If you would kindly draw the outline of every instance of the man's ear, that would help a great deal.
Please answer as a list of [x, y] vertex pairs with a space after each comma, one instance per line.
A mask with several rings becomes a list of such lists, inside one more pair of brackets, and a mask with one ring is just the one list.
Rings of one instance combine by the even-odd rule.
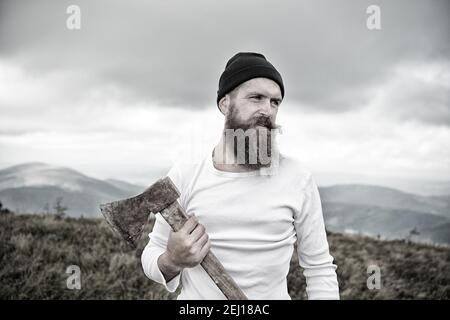
[[226, 115], [228, 112], [230, 103], [230, 99], [229, 94], [225, 94], [219, 101], [219, 105], [218, 106], [223, 115]]

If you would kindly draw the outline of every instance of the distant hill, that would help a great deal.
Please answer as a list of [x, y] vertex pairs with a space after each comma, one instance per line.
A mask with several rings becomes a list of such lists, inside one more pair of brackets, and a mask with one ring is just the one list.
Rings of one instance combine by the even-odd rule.
[[368, 174], [361, 174], [345, 172], [330, 172], [316, 171], [314, 175], [318, 184], [321, 186], [346, 185], [353, 184], [358, 184], [380, 186], [391, 188], [413, 194], [428, 196], [442, 195], [446, 196], [450, 195], [450, 180], [443, 176], [442, 179], [405, 177], [393, 177]]
[[105, 181], [89, 177], [79, 172], [69, 168], [50, 165], [44, 163], [35, 162], [14, 166], [0, 171], [0, 200], [4, 206], [17, 212], [43, 212], [49, 209], [51, 210], [58, 197], [62, 197], [62, 205], [68, 207], [67, 214], [71, 216], [78, 216], [82, 215], [95, 217], [100, 215], [99, 204], [106, 202], [128, 197], [136, 194], [145, 188], [117, 180], [109, 180]]
[[[450, 232], [450, 200], [448, 196], [424, 196], [408, 193], [391, 188], [371, 185], [351, 184], [344, 184], [319, 188], [323, 207], [325, 222], [328, 229], [335, 232], [358, 233], [389, 239], [401, 239], [410, 238], [415, 241], [423, 241], [450, 244], [449, 236]], [[85, 175], [70, 168], [60, 167], [38, 162], [34, 162], [11, 167], [0, 171], [0, 200], [5, 207], [17, 212], [39, 213], [53, 210], [53, 206], [58, 198], [62, 198], [62, 205], [68, 207], [67, 214], [74, 217], [100, 217], [99, 204], [129, 197], [144, 191], [146, 187], [132, 184], [115, 179], [100, 180]]]
[[445, 222], [447, 223], [444, 223], [429, 227], [421, 229], [420, 234], [418, 238], [423, 240], [425, 242], [441, 243], [450, 244], [450, 222]]
[[127, 182], [115, 179], [106, 179], [104, 181], [109, 183], [120, 189], [130, 191], [128, 192], [132, 192], [137, 195], [138, 194], [142, 192], [145, 188], [142, 186], [135, 185]]
[[323, 202], [323, 209], [326, 227], [331, 231], [345, 233], [354, 233], [376, 237], [378, 236], [383, 239], [410, 239], [416, 242], [440, 243], [450, 245], [450, 219], [445, 217], [427, 213], [403, 209], [388, 208], [373, 206], [344, 203], [334, 202]]
[[320, 187], [320, 192], [325, 222], [328, 229], [335, 232], [355, 233], [373, 236], [378, 236], [384, 239], [409, 239], [420, 242], [440, 243], [450, 245], [450, 212], [449, 207], [450, 201], [448, 196], [422, 196], [404, 192], [390, 188], [377, 186], [353, 184]]
[[409, 210], [444, 216], [450, 218], [450, 196], [424, 196], [408, 193], [391, 188], [371, 185], [357, 184], [345, 184], [319, 188], [322, 202], [345, 203], [373, 206], [384, 208], [399, 209]]

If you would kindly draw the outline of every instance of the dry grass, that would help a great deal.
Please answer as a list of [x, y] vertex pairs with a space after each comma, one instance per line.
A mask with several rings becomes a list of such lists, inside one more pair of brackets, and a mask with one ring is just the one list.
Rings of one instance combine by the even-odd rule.
[[[131, 250], [112, 233], [104, 221], [100, 219], [82, 219], [60, 218], [53, 216], [0, 214], [0, 299], [173, 299], [177, 295], [168, 293], [162, 286], [146, 278], [141, 269], [140, 255], [148, 238], [143, 238], [137, 250]], [[364, 237], [335, 234], [329, 234], [330, 249], [337, 265], [342, 299], [450, 299], [450, 249], [424, 245], [410, 244], [400, 241], [380, 241]], [[306, 299], [305, 281], [294, 254], [288, 279], [289, 291], [293, 299]], [[382, 285], [380, 290], [369, 290], [366, 284], [367, 276], [367, 266], [371, 264], [377, 264], [381, 269], [381, 281]], [[69, 265], [78, 265], [81, 269], [81, 290], [69, 290], [66, 285], [67, 277], [66, 270]]]

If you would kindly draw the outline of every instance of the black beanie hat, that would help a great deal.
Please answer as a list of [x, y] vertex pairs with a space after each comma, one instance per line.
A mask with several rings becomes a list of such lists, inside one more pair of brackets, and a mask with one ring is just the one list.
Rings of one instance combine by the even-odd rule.
[[219, 89], [217, 92], [217, 106], [221, 98], [238, 86], [244, 82], [254, 78], [262, 77], [271, 79], [277, 83], [281, 90], [282, 97], [284, 97], [284, 87], [281, 75], [269, 61], [262, 54], [250, 52], [239, 52], [232, 57], [227, 63], [225, 69], [220, 78], [219, 83]]

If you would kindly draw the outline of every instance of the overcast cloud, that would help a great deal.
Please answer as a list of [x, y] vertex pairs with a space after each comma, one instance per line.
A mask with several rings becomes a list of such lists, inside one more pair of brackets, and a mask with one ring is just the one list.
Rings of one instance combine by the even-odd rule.
[[[450, 179], [450, 60], [449, 23], [450, 3], [446, 1], [263, 1], [147, 1], [0, 1], [0, 167], [35, 160], [71, 166], [100, 177], [112, 176], [136, 181], [143, 171], [167, 167], [175, 151], [187, 146], [178, 138], [202, 128], [199, 134], [207, 145], [217, 142], [223, 119], [215, 104], [218, 79], [228, 59], [238, 51], [255, 51], [263, 53], [281, 72], [286, 86], [286, 95], [279, 114], [279, 122], [284, 128], [282, 139], [286, 152], [299, 157], [315, 170], [364, 173]], [[372, 32], [366, 28], [366, 8], [372, 4], [380, 5], [382, 30]], [[71, 3], [81, 7], [81, 30], [71, 31], [66, 28], [66, 9]]]

